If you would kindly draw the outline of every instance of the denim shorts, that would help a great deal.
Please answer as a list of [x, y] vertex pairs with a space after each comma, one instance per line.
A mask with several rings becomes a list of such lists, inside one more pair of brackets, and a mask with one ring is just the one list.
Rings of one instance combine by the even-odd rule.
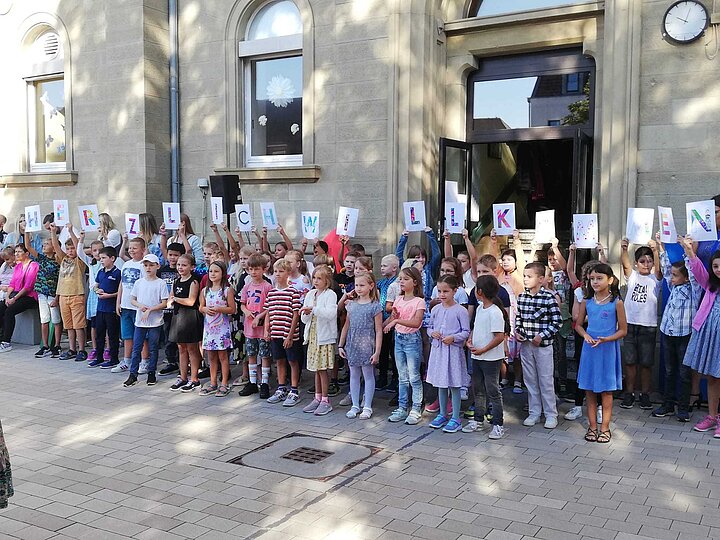
[[654, 365], [655, 355], [657, 327], [648, 327], [632, 324], [627, 324], [628, 328], [627, 335], [624, 339], [622, 350], [622, 358], [625, 365], [633, 366], [638, 364], [642, 367], [651, 367]]
[[270, 344], [262, 338], [246, 338], [246, 355], [250, 357], [271, 358]]
[[121, 339], [126, 340], [132, 340], [134, 336], [135, 327], [136, 311], [131, 309], [122, 308], [120, 321]]
[[300, 340], [293, 341], [293, 342], [290, 348], [284, 348], [284, 340], [279, 338], [273, 338], [270, 343], [270, 347], [272, 352], [272, 356], [273, 360], [285, 359], [291, 362], [300, 362], [302, 359], [302, 354], [303, 350]]

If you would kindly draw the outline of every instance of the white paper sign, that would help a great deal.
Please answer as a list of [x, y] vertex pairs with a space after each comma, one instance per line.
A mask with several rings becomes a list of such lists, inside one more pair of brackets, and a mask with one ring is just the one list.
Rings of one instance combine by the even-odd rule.
[[179, 203], [162, 202], [163, 212], [163, 219], [165, 226], [166, 230], [178, 230], [180, 223], [180, 207]]
[[628, 208], [626, 227], [626, 236], [631, 243], [636, 244], [646, 244], [651, 240], [653, 235], [654, 215], [654, 208]]
[[40, 232], [42, 229], [42, 217], [40, 207], [39, 205], [34, 205], [25, 207], [25, 217], [26, 221], [25, 232]]
[[426, 227], [425, 205], [423, 201], [403, 202], [405, 222], [405, 229], [411, 232], [416, 231], [423, 231]]
[[715, 204], [712, 199], [707, 201], [701, 201], [686, 203], [686, 210], [688, 229], [688, 233], [694, 241], [713, 241], [718, 240], [715, 217]]
[[493, 204], [493, 224], [497, 235], [501, 236], [508, 235], [512, 235], [516, 228], [515, 209], [515, 203], [503, 203], [501, 204]]
[[140, 235], [139, 228], [139, 214], [129, 213], [125, 213], [125, 231], [130, 239], [134, 238]]
[[345, 235], [351, 237], [355, 237], [359, 215], [359, 211], [358, 209], [339, 206], [338, 217], [336, 228], [336, 233], [341, 236]]
[[555, 225], [555, 210], [548, 210], [536, 212], [535, 232], [534, 243], [541, 244], [551, 243], [556, 236]]
[[454, 203], [446, 202], [445, 207], [445, 229], [447, 229], [449, 233], [462, 233], [463, 229], [465, 229], [466, 205], [462, 203]]
[[574, 241], [577, 248], [595, 249], [599, 241], [599, 231], [597, 214], [574, 214], [573, 219], [573, 225]]
[[58, 236], [58, 241], [64, 253], [66, 250], [66, 246], [65, 248], [66, 243], [70, 238], [70, 234], [68, 229], [64, 226]]
[[658, 214], [661, 242], [666, 243], [676, 243], [678, 235], [673, 216], [672, 208], [658, 206]]
[[265, 227], [269, 230], [278, 229], [278, 221], [277, 214], [275, 208], [274, 202], [266, 202], [264, 203], [260, 203], [263, 225]]
[[252, 229], [252, 219], [251, 208], [249, 204], [239, 204], [235, 205], [235, 209], [237, 224], [239, 231], [244, 232], [250, 232]]
[[223, 203], [223, 197], [211, 197], [211, 209], [212, 223], [217, 225], [224, 224]]
[[307, 212], [303, 211], [301, 215], [303, 238], [310, 240], [313, 240], [319, 238], [319, 212]]
[[69, 206], [67, 200], [54, 200], [53, 202], [54, 224], [61, 227], [67, 224], [70, 220], [69, 215]]
[[458, 182], [446, 181], [445, 184], [445, 203], [461, 203], [467, 197], [464, 195], [459, 195], [459, 186]]
[[100, 226], [99, 219], [99, 213], [97, 205], [93, 204], [93, 205], [78, 206], [78, 213], [80, 220], [80, 224], [81, 230], [86, 232], [99, 230]]

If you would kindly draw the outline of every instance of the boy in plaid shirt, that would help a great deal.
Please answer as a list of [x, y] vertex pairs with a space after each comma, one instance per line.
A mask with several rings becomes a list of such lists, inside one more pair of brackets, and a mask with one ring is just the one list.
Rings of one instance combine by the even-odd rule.
[[545, 416], [544, 428], [551, 429], [557, 427], [557, 409], [554, 384], [553, 340], [562, 325], [562, 317], [560, 309], [552, 293], [541, 286], [546, 270], [545, 264], [533, 262], [526, 265], [523, 274], [525, 292], [520, 294], [517, 300], [516, 337], [521, 343], [521, 357], [523, 377], [529, 396], [529, 414], [522, 424], [529, 427], [538, 422], [543, 412]]

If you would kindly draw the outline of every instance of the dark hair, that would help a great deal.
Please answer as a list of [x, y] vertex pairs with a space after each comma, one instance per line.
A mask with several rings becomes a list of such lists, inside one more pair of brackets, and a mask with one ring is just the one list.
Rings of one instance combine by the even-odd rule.
[[54, 214], [52, 213], [48, 213], [50, 214], [45, 215], [43, 219], [43, 224], [50, 223], [52, 223], [54, 220]]
[[29, 253], [29, 251], [27, 247], [23, 244], [16, 244], [14, 248], [15, 249], [21, 249], [23, 252], [28, 253]]
[[457, 278], [452, 275], [444, 275], [439, 277], [436, 284], [443, 283], [447, 284], [450, 288], [455, 289], [459, 288], [459, 283]]
[[497, 296], [500, 288], [500, 285], [496, 277], [492, 275], [483, 275], [478, 277], [476, 284], [475, 295], [479, 291], [488, 299], [492, 301], [502, 312], [505, 324], [504, 333], [509, 334], [511, 330], [508, 313], [500, 300]]
[[247, 264], [247, 268], [262, 268], [264, 269], [267, 265], [267, 260], [265, 256], [261, 254], [254, 254], [249, 257]]
[[459, 281], [463, 281], [463, 275], [462, 266], [460, 262], [457, 258], [453, 257], [446, 257], [441, 260], [441, 266], [443, 263], [452, 265], [455, 278]]
[[117, 258], [117, 252], [115, 248], [111, 246], [106, 246], [108, 247], [104, 247], [99, 251], [99, 255], [103, 254], [111, 258]]
[[361, 254], [355, 251], [351, 251], [345, 254], [345, 258], [349, 257], [353, 257], [357, 259], [357, 258], [361, 257]]
[[[600, 263], [592, 267], [591, 274], [592, 272], [603, 274], [613, 279], [610, 285], [610, 292], [613, 300], [614, 300], [620, 297], [619, 284], [618, 279], [616, 278], [612, 269], [608, 264]], [[587, 299], [591, 298], [594, 294], [592, 287], [588, 285], [587, 289], [585, 292], [585, 298]]]
[[716, 207], [720, 207], [720, 193], [711, 199], [713, 200]]
[[684, 260], [673, 262], [671, 266], [676, 269], [680, 271], [680, 272], [686, 279], [689, 278], [689, 274], [686, 266]]
[[194, 256], [190, 253], [182, 253], [178, 259], [178, 260], [183, 259], [187, 261], [190, 265], [192, 267], [191, 270], [195, 268], [196, 262]]
[[316, 243], [316, 246], [320, 247], [326, 254], [329, 252], [329, 248], [328, 243], [322, 240], [318, 240]]
[[487, 254], [480, 257], [478, 261], [482, 265], [487, 267], [494, 271], [497, 271], [498, 262], [496, 257], [490, 254]]
[[128, 243], [130, 243], [134, 242], [140, 244], [143, 249], [146, 247], [146, 243], [144, 239], [142, 237], [138, 236], [139, 237], [136, 237], [129, 239]]
[[525, 266], [525, 270], [531, 270], [537, 273], [540, 277], [544, 277], [546, 273], [546, 266], [540, 262], [535, 261], [529, 263]]
[[636, 249], [634, 255], [636, 263], [642, 256], [649, 255], [651, 258], [654, 257], [653, 252], [651, 248], [647, 246], [640, 246], [640, 247]]
[[229, 285], [227, 273], [227, 267], [224, 262], [220, 261], [214, 261], [208, 265], [208, 282], [205, 288], [205, 297], [209, 294], [210, 290], [213, 286], [213, 284], [210, 280], [209, 275], [209, 269], [214, 265], [218, 267], [222, 273], [221, 284], [221, 288], [224, 298], [225, 290]]
[[418, 269], [412, 266], [402, 269], [399, 273], [404, 273], [408, 278], [412, 279], [415, 283], [413, 291], [414, 296], [421, 298], [424, 298], [422, 281], [422, 277]]
[[372, 272], [373, 268], [373, 262], [372, 257], [364, 256], [360, 256], [356, 258], [356, 263], [358, 263], [365, 268]]
[[174, 243], [170, 243], [167, 247], [167, 251], [173, 251], [178, 253], [182, 255], [186, 253], [186, 249], [184, 245], [182, 243], [176, 242], [172, 242]]
[[501, 259], [506, 256], [510, 256], [516, 261], [517, 261], [517, 257], [515, 249], [506, 249], [502, 251], [501, 255]]
[[363, 245], [359, 243], [355, 243], [350, 245], [351, 250], [360, 253], [362, 257], [363, 256], [365, 255], [365, 249]]
[[709, 288], [710, 292], [717, 292], [720, 288], [720, 278], [713, 272], [712, 267], [713, 263], [716, 259], [720, 259], [720, 250], [716, 250], [710, 258], [709, 265], [708, 264]]
[[288, 248], [287, 244], [283, 241], [279, 242], [278, 241], [275, 245], [275, 247], [280, 246], [286, 251], [288, 250]]
[[419, 245], [413, 245], [409, 248], [408, 252], [408, 256], [406, 256], [410, 259], [415, 259], [418, 255], [422, 255], [427, 261], [427, 254], [426, 250]]

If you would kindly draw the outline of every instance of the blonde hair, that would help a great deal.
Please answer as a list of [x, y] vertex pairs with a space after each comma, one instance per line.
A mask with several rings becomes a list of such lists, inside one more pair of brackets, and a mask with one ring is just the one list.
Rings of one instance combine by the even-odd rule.
[[356, 274], [355, 279], [356, 284], [359, 279], [366, 279], [371, 287], [370, 296], [371, 300], [375, 302], [379, 301], [379, 292], [377, 287], [377, 283], [374, 275], [370, 272], [365, 272], [367, 273]]
[[249, 257], [256, 253], [256, 250], [252, 247], [248, 245], [243, 245], [239, 251], [238, 255], [243, 254], [241, 255], [245, 255]]
[[381, 260], [381, 264], [395, 265], [396, 269], [399, 265], [399, 258], [394, 254], [389, 254], [384, 256]]
[[276, 261], [273, 265], [273, 269], [276, 270], [284, 270], [289, 273], [292, 269], [291, 264], [286, 260], [282, 258]]
[[325, 281], [326, 287], [327, 289], [331, 289], [333, 284], [333, 274], [330, 268], [326, 266], [320, 266], [315, 268], [313, 272], [313, 279], [316, 275]]

